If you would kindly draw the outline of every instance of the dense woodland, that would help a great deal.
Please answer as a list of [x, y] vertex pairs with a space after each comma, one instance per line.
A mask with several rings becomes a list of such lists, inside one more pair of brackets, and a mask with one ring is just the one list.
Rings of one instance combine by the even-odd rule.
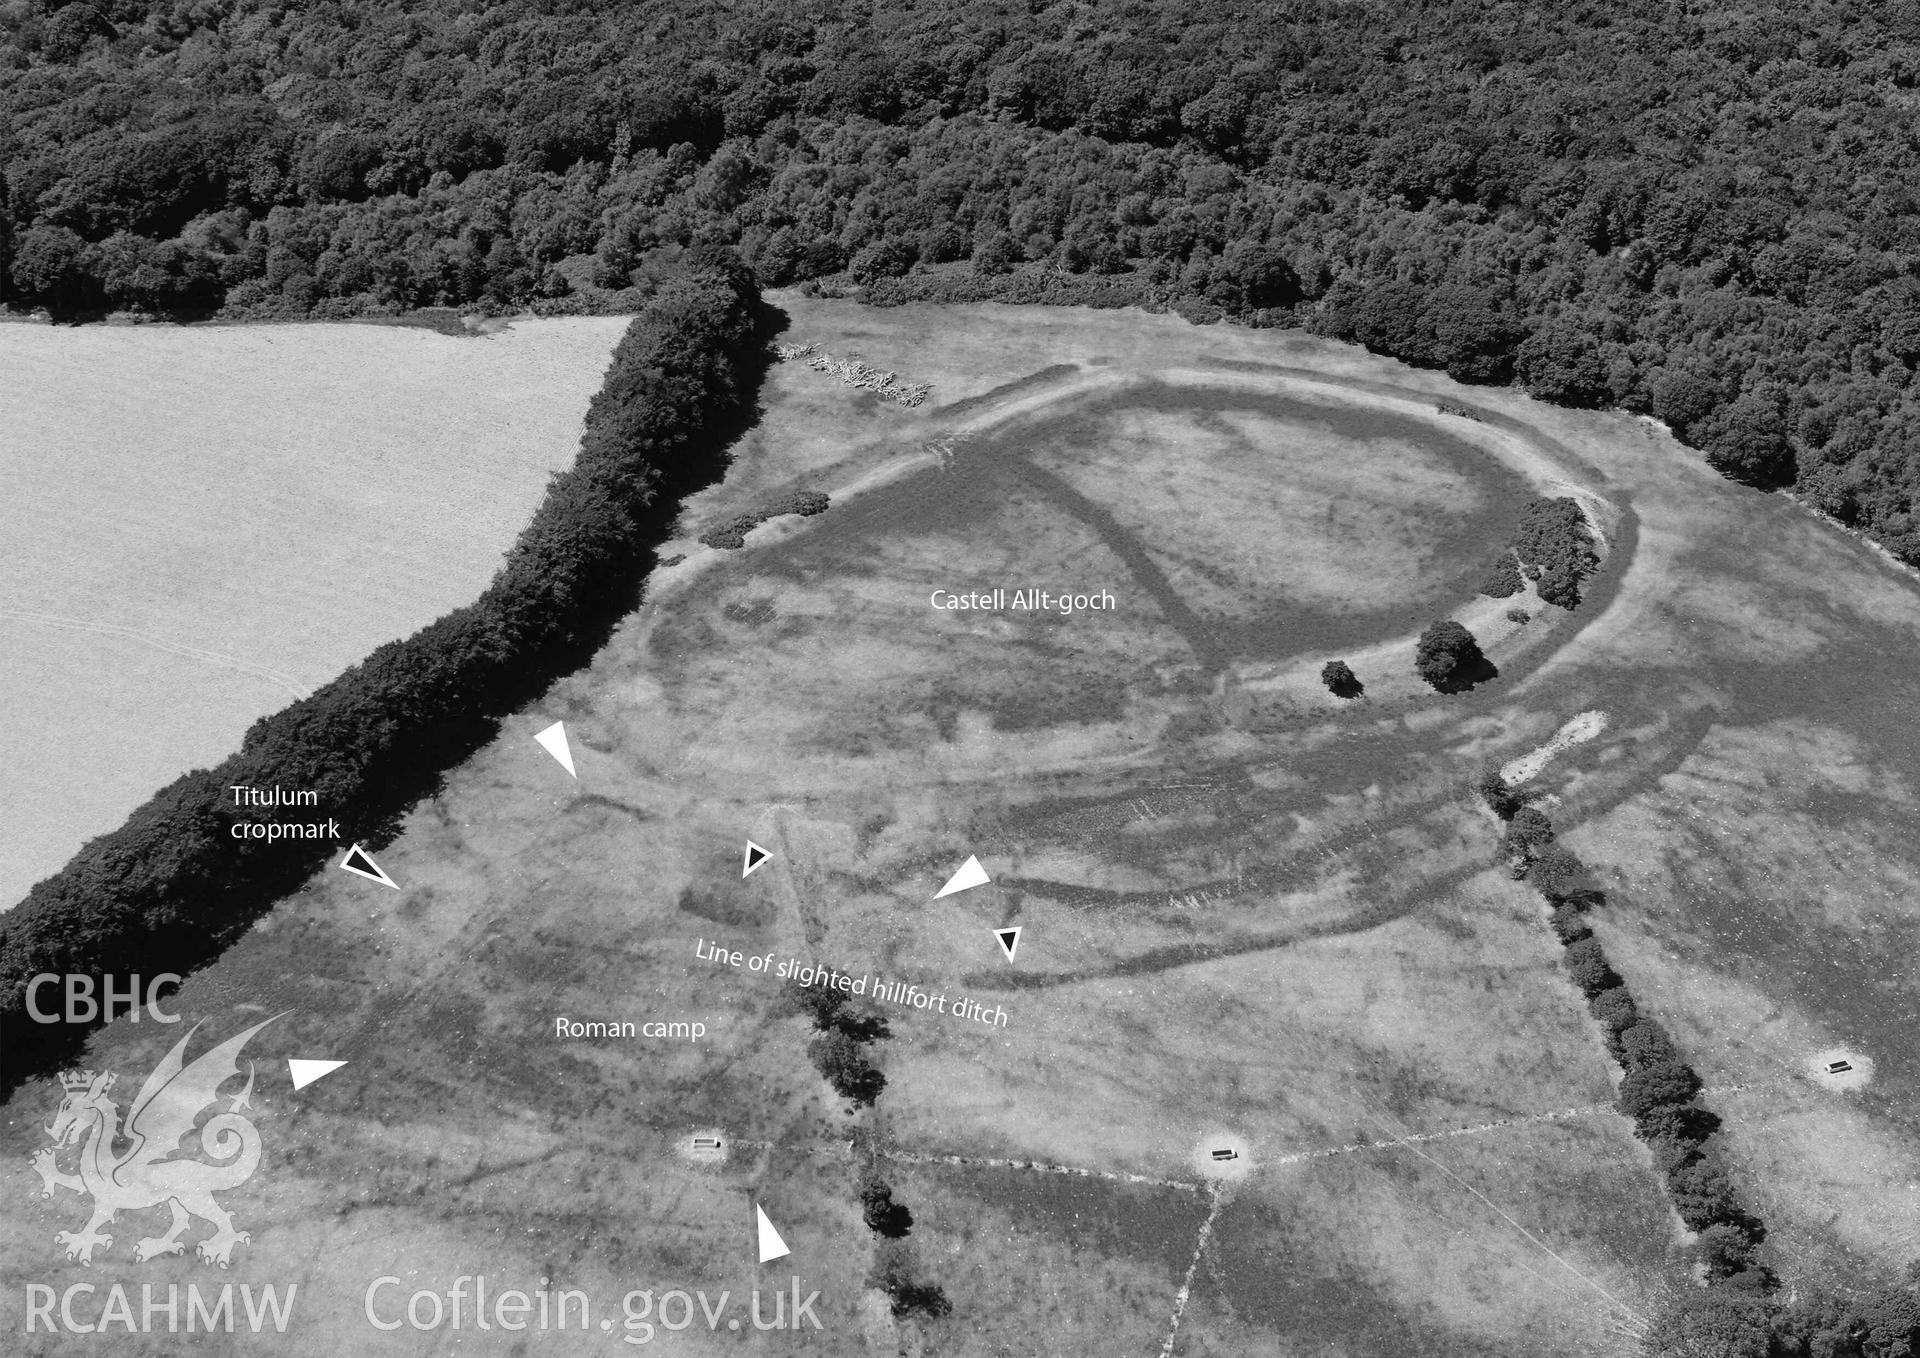
[[1161, 0], [675, 1], [567, 0], [97, 0], [0, 0], [0, 280], [15, 306], [78, 316], [113, 308], [191, 314], [339, 316], [433, 306], [630, 309], [675, 252], [709, 231], [737, 243], [765, 285], [814, 281], [882, 301], [939, 296], [1161, 305], [1264, 324], [1301, 324], [1478, 382], [1518, 381], [1545, 399], [1652, 412], [1729, 474], [1762, 485], [1794, 484], [1809, 501], [1920, 563], [1920, 403], [1910, 398], [1920, 346], [1919, 0], [1836, 3], [1549, 0], [1302, 0], [1207, 7]]

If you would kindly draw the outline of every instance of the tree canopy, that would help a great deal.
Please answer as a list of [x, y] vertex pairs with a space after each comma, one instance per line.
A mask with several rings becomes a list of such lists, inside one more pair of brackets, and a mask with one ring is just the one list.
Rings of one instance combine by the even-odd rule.
[[1349, 699], [1361, 696], [1364, 691], [1364, 686], [1347, 663], [1342, 660], [1329, 660], [1322, 666], [1321, 681], [1335, 697]]
[[1468, 686], [1483, 674], [1488, 664], [1473, 634], [1462, 624], [1450, 618], [1431, 623], [1419, 636], [1416, 652], [1416, 669], [1419, 675], [1436, 689], [1449, 692]]
[[1729, 6], [1361, 0], [1233, 9], [1147, 0], [929, 0], [911, 5], [744, 0], [617, 4], [610, 0], [318, 0], [314, 3], [15, 0], [0, 13], [0, 285], [12, 303], [77, 316], [111, 307], [174, 314], [352, 316], [430, 307], [632, 310], [676, 255], [707, 235], [735, 243], [764, 283], [855, 288], [876, 302], [947, 298], [1162, 305], [1262, 324], [1303, 324], [1475, 382], [1517, 381], [1545, 400], [1657, 415], [1728, 475], [1759, 486], [1790, 484], [1811, 503], [1920, 562], [1920, 211], [1920, 149], [1906, 112], [1920, 73], [1920, 6], [1745, 1]]

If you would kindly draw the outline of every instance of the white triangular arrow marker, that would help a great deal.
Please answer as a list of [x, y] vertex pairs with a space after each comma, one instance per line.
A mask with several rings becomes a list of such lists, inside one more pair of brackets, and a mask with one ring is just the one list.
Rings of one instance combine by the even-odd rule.
[[564, 767], [569, 774], [577, 779], [577, 774], [568, 743], [563, 722], [557, 722], [537, 733], [534, 738], [558, 762]]
[[936, 895], [935, 899], [970, 888], [989, 883], [991, 879], [974, 856], [969, 856], [965, 863], [954, 873]]
[[765, 1263], [789, 1255], [790, 1251], [782, 1238], [756, 1202], [755, 1209], [757, 1218], [759, 1263]]
[[288, 1059], [288, 1065], [294, 1089], [299, 1090], [349, 1063], [339, 1060], [299, 1059]]
[[995, 937], [1002, 947], [1009, 962], [1013, 962], [1023, 926], [1012, 927], [995, 930]]
[[397, 885], [357, 842], [349, 848], [339, 867], [346, 871], [383, 884], [394, 889], [399, 889]]
[[743, 863], [742, 878], [744, 879], [771, 857], [770, 852], [750, 840], [746, 842]]

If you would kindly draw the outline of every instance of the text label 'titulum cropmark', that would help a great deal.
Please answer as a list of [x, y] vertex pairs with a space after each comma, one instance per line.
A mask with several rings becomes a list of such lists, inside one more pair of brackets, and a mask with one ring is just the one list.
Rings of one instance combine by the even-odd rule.
[[[231, 828], [232, 837], [239, 839], [328, 839], [337, 841], [341, 836], [338, 821], [331, 818], [324, 822], [235, 821]], [[229, 785], [235, 805], [251, 808], [318, 807], [318, 793], [311, 790], [283, 789], [277, 784], [267, 789], [245, 785]]]

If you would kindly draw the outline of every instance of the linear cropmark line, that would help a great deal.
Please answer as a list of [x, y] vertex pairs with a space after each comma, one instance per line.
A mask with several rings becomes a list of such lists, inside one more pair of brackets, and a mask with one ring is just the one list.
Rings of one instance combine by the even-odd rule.
[[1182, 1283], [1177, 1293], [1168, 1333], [1159, 1358], [1171, 1358], [1177, 1339], [1178, 1332], [1190, 1297], [1193, 1280], [1219, 1214], [1227, 1200], [1229, 1194], [1215, 1187], [1210, 1189], [1211, 1206], [1198, 1232], [1196, 1244]]
[[1445, 1165], [1395, 1133], [1377, 1118], [1362, 1112], [1394, 1141], [1433, 1167], [1484, 1204], [1522, 1236], [1584, 1283], [1618, 1310], [1634, 1324], [1643, 1330], [1647, 1324], [1645, 1317], [1614, 1296], [1545, 1242], [1528, 1230], [1484, 1193]]
[[1098, 1179], [1194, 1192], [1201, 1186], [1189, 1181], [1161, 1179], [1148, 1176], [1023, 1160], [929, 1154], [878, 1148], [874, 1153], [882, 1158], [899, 1163], [925, 1165], [946, 1165], [955, 1167], [1009, 1169]]
[[134, 628], [9, 607], [0, 606], [0, 618], [66, 630], [131, 640], [171, 654], [212, 664], [270, 682], [288, 691], [296, 698], [308, 697], [308, 690], [288, 675], [241, 659], [171, 641]]
[[1583, 1107], [1558, 1110], [1529, 1116], [1498, 1120], [1480, 1124], [1394, 1138], [1390, 1140], [1354, 1142], [1336, 1146], [1296, 1152], [1275, 1158], [1268, 1164], [1281, 1165], [1366, 1151], [1481, 1134], [1499, 1129], [1586, 1117], [1615, 1111], [1613, 1104], [1596, 1104]]

